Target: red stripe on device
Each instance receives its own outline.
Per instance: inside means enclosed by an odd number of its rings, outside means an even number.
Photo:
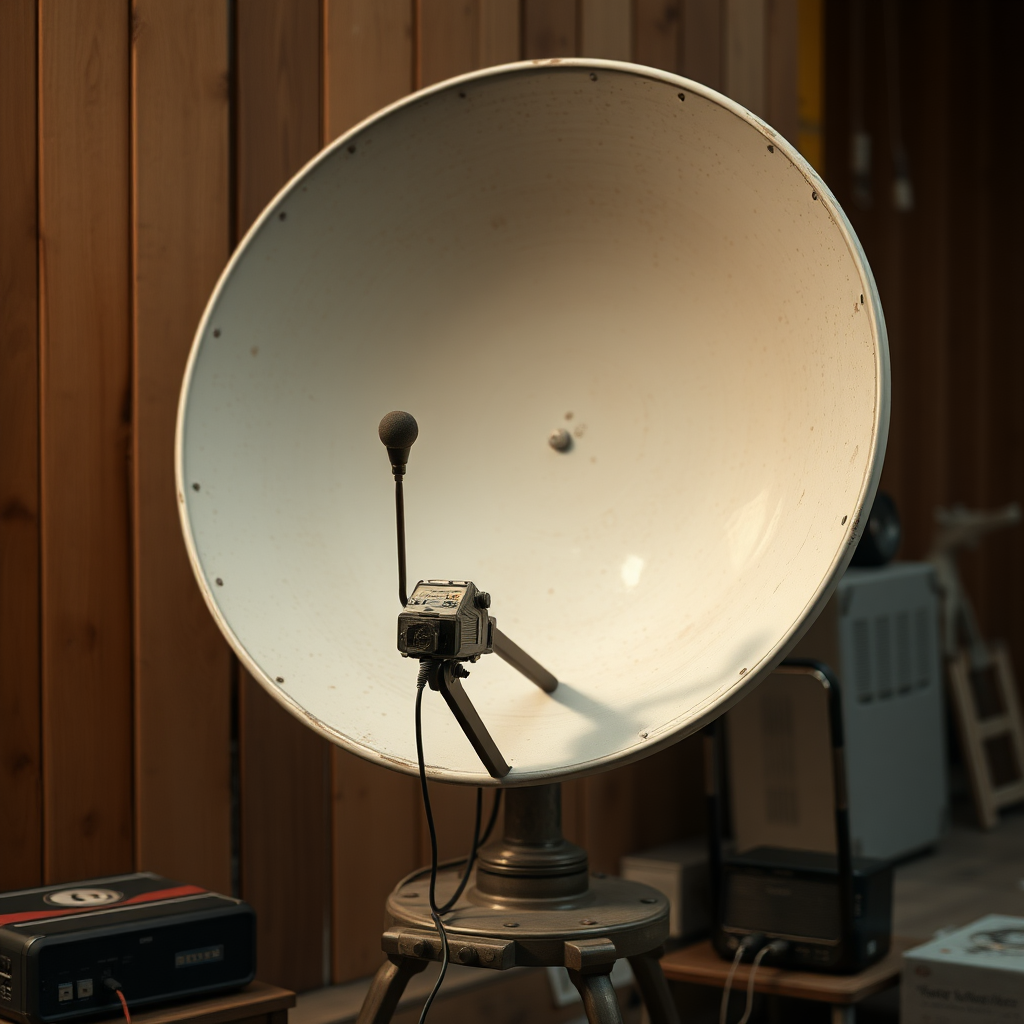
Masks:
[[[0,915],[0,927],[30,921],[47,919],[89,912],[97,913],[107,909],[114,909],[130,905],[168,900],[208,892],[204,888],[192,885],[184,885],[145,893],[102,907],[86,907],[55,910],[34,910]]]

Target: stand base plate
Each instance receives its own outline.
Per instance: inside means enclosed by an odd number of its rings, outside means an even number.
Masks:
[[[636,956],[660,947],[668,935],[668,900],[650,886],[595,874],[586,893],[568,900],[502,900],[500,906],[471,886],[444,920],[452,961],[500,970],[515,966],[570,966],[566,958],[580,963],[579,954],[568,951],[569,946],[589,948],[588,962],[612,962],[619,958]],[[429,914],[429,868],[405,877],[387,899],[387,914],[391,926],[385,934],[384,952],[429,959],[441,959],[441,943]],[[458,866],[438,872],[436,901],[441,905],[455,890],[459,880]]]

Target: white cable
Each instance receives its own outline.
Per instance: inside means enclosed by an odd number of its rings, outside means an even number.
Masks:
[[[719,1020],[719,1024],[726,1024],[729,997],[735,973],[740,962],[747,948],[743,941],[737,947],[736,952],[725,983],[720,1010]]]
[[[747,1024],[753,1008],[753,998],[756,972],[764,956],[773,949],[771,944],[767,944],[755,955],[748,978],[747,989],[747,999],[744,1013],[738,1024]]]

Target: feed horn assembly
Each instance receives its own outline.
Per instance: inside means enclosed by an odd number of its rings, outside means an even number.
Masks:
[[[248,670],[281,705],[322,736],[377,765],[442,782],[497,788],[504,798],[504,834],[482,844],[474,861],[409,876],[389,896],[382,965],[358,1020],[386,1024],[408,979],[432,959],[497,970],[523,965],[566,966],[592,1022],[621,1019],[608,973],[616,959],[628,957],[654,1024],[678,1020],[656,957],[668,932],[668,901],[646,885],[589,874],[586,852],[561,837],[560,782],[639,760],[705,727],[768,677],[828,600],[855,549],[880,476],[889,416],[889,367],[884,325],[873,278],[849,222],[822,180],[791,145],[749,111],[702,85],[658,70],[610,61],[570,59],[495,67],[435,85],[381,110],[320,153],[274,199],[235,252],[201,320],[184,379],[177,433],[178,498],[188,552],[212,615]],[[400,603],[394,599],[397,497]]]

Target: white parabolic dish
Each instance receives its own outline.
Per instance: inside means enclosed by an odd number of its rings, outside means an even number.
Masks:
[[[198,330],[183,386],[176,443],[179,501],[190,558],[211,612],[247,668],[283,705],[333,742],[390,768],[416,772],[413,718],[416,666],[396,652],[397,589],[392,475],[376,430],[383,413],[405,408],[421,425],[406,479],[410,578],[469,579],[491,594],[498,626],[562,680],[548,696],[493,655],[475,665],[465,687],[512,769],[507,785],[569,778],[642,757],[709,723],[772,669],[823,605],[850,557],[879,477],[890,411],[888,353],[876,287],[852,228],[827,188],[793,148],[747,110],[699,84],[651,69],[597,60],[562,60],[491,68],[420,92],[371,117],[319,155],[277,196],[246,237],[218,284]],[[493,785],[440,696],[428,693],[423,714],[428,772],[440,780]],[[572,450],[557,453],[546,440],[560,426],[574,434]]]

